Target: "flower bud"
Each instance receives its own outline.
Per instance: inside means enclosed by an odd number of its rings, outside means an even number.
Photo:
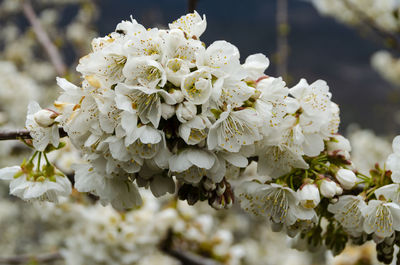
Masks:
[[[342,195],[343,191],[342,186],[341,188],[338,184],[336,187],[336,195]]]
[[[328,179],[323,179],[320,185],[320,189],[321,195],[327,198],[331,198],[335,196],[336,195],[337,187],[336,183],[335,182]]]
[[[315,184],[306,184],[300,188],[297,192],[299,201],[302,206],[309,209],[314,208],[319,204],[320,200],[320,194],[318,188]]]
[[[34,117],[35,122],[40,126],[45,128],[48,127],[52,126],[55,122],[55,118],[59,115],[55,112],[47,109],[41,109],[41,110],[35,113],[33,117]]]
[[[208,178],[207,177],[203,183],[203,187],[208,191],[217,189],[216,188],[216,186],[215,182],[212,181],[212,180]]]
[[[336,154],[341,155],[345,157],[345,159],[349,159],[350,158],[350,154],[349,153],[351,150],[351,146],[349,140],[344,137],[341,135],[336,135],[328,142],[327,143],[327,151],[330,152],[336,152]]]
[[[172,97],[173,97],[176,102],[177,103],[181,103],[183,101],[184,97],[184,96],[181,90],[174,90],[172,91],[174,92],[170,93]]]
[[[166,120],[170,118],[175,114],[175,110],[174,106],[169,105],[165,103],[162,103],[161,106],[161,116]]]
[[[192,103],[188,101],[186,101],[179,104],[177,109],[176,111],[176,115],[179,121],[183,123],[185,123],[190,120],[194,118],[197,112],[196,106]]]
[[[353,171],[346,169],[340,169],[336,174],[336,178],[344,189],[351,189],[355,184],[357,179],[356,176]]]

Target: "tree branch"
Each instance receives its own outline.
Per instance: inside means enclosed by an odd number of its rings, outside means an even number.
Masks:
[[[54,252],[56,253],[41,254],[36,256],[32,255],[25,255],[10,257],[0,258],[0,264],[8,265],[17,264],[23,264],[34,261],[38,263],[39,264],[52,262],[63,259],[63,258],[59,252]]]
[[[51,41],[48,35],[41,25],[39,20],[34,10],[30,1],[29,0],[25,0],[22,5],[23,11],[26,17],[30,23],[36,35],[39,42],[43,47],[46,51],[58,75],[64,76],[66,72],[66,66],[62,58],[55,45]]]
[[[14,130],[4,131],[0,131],[0,141],[3,140],[9,140],[28,139],[32,139],[32,138],[29,131],[25,129],[20,129],[22,130]],[[61,138],[67,136],[67,134],[61,126],[59,129],[59,133]]]
[[[287,0],[278,0],[277,3],[276,17],[277,29],[277,75],[283,77],[284,79],[287,78],[288,70],[288,52],[289,54],[288,39],[289,28],[288,17],[288,5]]]
[[[175,248],[174,246],[173,233],[171,229],[170,229],[167,234],[166,238],[162,241],[160,245],[160,249],[166,254],[171,256],[175,258],[185,265],[222,265],[222,264],[216,261],[184,250]]]

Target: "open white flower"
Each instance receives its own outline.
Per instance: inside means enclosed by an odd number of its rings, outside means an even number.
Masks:
[[[30,135],[32,136],[34,148],[42,152],[50,144],[56,147],[59,145],[59,135],[58,126],[54,119],[59,115],[53,111],[47,110],[43,110],[37,102],[31,102],[28,106],[28,111],[26,123],[26,128],[30,131]]]
[[[221,113],[217,121],[211,126],[207,140],[208,148],[212,150],[218,147],[231,152],[238,152],[242,146],[250,145],[262,138],[259,132],[259,128],[260,118],[257,112],[251,108],[246,108],[238,111],[232,110],[230,105],[228,105],[228,109],[224,112]]]
[[[150,89],[156,88],[157,86],[162,87],[164,86],[167,80],[166,74],[164,69],[161,64],[147,56],[148,57],[129,57],[122,71],[127,80],[126,79],[126,83],[132,85],[140,85]]]
[[[181,88],[184,95],[186,99],[197,105],[205,103],[209,98],[212,92],[211,75],[208,71],[204,70],[197,70],[187,75],[182,79]]]
[[[168,71],[171,75],[169,77],[173,77],[173,79],[169,80],[177,86],[180,86],[180,82],[178,83],[174,81],[177,76],[179,78],[181,70],[190,72],[190,68],[196,67],[196,58],[198,53],[204,53],[205,48],[200,40],[196,39],[188,38],[182,30],[178,29],[174,29],[162,32],[162,37],[165,42],[165,47],[162,58],[161,63],[166,66],[167,76],[168,76]],[[168,70],[169,68],[172,72]]]
[[[255,109],[260,113],[264,120],[263,125],[263,131],[264,135],[268,136],[271,132],[271,128],[275,128],[279,126],[282,121],[284,116],[288,113],[287,108],[287,103],[285,100],[288,95],[289,90],[286,86],[286,83],[280,78],[269,77],[264,79],[263,79],[257,83],[256,90],[260,92],[260,96],[255,103]]]
[[[198,53],[197,62],[196,62],[199,68],[206,67],[210,68],[212,74],[217,77],[225,77],[228,75],[232,75],[236,80],[240,80],[244,78],[246,74],[241,65],[239,60],[240,56],[239,50],[232,44],[228,42],[220,40],[222,41],[216,41],[209,46],[203,53]]]
[[[194,145],[199,143],[205,139],[206,139],[207,135],[207,130],[211,125],[210,121],[205,117],[199,116],[195,116],[194,118],[187,122],[180,125],[179,128],[179,134],[182,139],[188,144],[190,145]]]
[[[165,90],[159,89],[150,89],[145,87],[139,86],[130,86],[123,83],[119,83],[115,88],[116,96],[116,103],[118,108],[127,112],[132,113],[132,117],[136,115],[140,118],[141,122],[145,124],[151,122],[157,128],[161,117],[161,97],[168,103],[174,104],[174,101],[170,95]]]
[[[325,81],[321,80],[318,80],[313,83],[309,85],[305,79],[301,79],[298,84],[290,89],[290,94],[292,95],[299,101],[300,105],[304,112],[304,118],[310,118],[307,116],[317,116],[321,118],[327,118],[330,114],[330,102],[331,94],[327,85]],[[318,123],[310,125],[312,127],[320,126],[320,123],[327,122],[324,120],[320,120]]]
[[[295,147],[291,147],[287,145],[277,145],[273,146],[267,146],[263,148],[258,151],[259,159],[259,163],[257,164],[257,168],[258,174],[263,175],[269,176],[273,178],[277,178],[287,173],[289,173],[292,168],[297,168],[306,169],[309,167],[302,157],[301,149]]]
[[[104,48],[98,51],[93,52],[88,55],[81,58],[78,65],[76,70],[81,73],[85,76],[90,76],[94,75],[106,85],[110,86],[117,83],[126,80],[122,73],[122,70],[126,64],[127,58],[123,51],[121,41],[117,40],[111,39],[110,44]]]
[[[146,160],[142,167],[138,177],[136,179],[136,183],[141,187],[149,187],[152,192],[154,196],[159,197],[167,193],[174,193],[175,189],[175,183],[172,177],[167,176],[163,175],[163,169],[158,166],[155,161],[150,159],[151,160]]]
[[[296,194],[292,189],[273,183],[269,185],[267,184],[262,184],[252,181],[254,182],[246,182],[241,184],[236,190],[242,208],[255,216],[268,218],[273,223],[277,224],[282,223],[288,226],[293,225],[298,220],[312,220],[315,215],[314,210],[304,208],[298,205],[298,200]]]
[[[364,218],[365,218],[363,226],[364,231],[369,234],[373,233],[380,238],[384,238],[389,237],[396,231],[400,231],[400,206],[394,203],[384,201],[376,200],[370,200],[367,207],[365,207],[362,211]]]
[[[103,205],[110,203],[117,209],[121,210],[132,208],[141,204],[142,200],[139,192],[135,184],[127,178],[130,175],[125,173],[122,175],[115,175],[111,177],[106,176],[105,172],[101,172],[101,167],[89,164],[80,164],[74,165],[75,173],[75,188],[81,192],[90,192],[100,197],[100,200]]]
[[[134,35],[127,36],[127,40],[124,43],[123,47],[126,53],[132,58],[139,58],[141,57],[150,58],[157,61],[161,59],[163,52],[165,48],[165,41],[160,37],[160,32],[157,28],[153,28],[148,30],[142,26],[137,31],[132,34]],[[134,69],[136,67],[133,65],[130,66]]]
[[[241,107],[245,101],[249,99],[254,93],[255,89],[249,86],[243,81],[238,81],[231,78],[227,78],[223,79],[221,78],[214,82],[213,87],[212,97],[214,100],[217,96],[218,98],[216,101],[219,108],[225,105],[229,105],[233,108],[237,107]]]
[[[158,153],[160,149],[164,147],[164,137],[163,132],[156,129],[151,126],[143,125],[135,130],[135,136],[130,140],[133,140],[132,145],[129,140],[129,142],[125,141],[126,147],[127,150],[135,155],[137,155],[142,158],[149,159],[154,157]]]
[[[328,211],[334,214],[334,218],[343,226],[345,230],[355,236],[357,236],[363,232],[363,226],[364,218],[362,212],[366,206],[364,199],[360,196],[344,195],[339,197],[339,199],[336,203],[328,205]]]
[[[259,162],[257,165],[258,173],[261,175],[266,175],[273,178],[277,178],[289,172],[294,168],[308,169],[309,165],[303,159],[304,152],[302,145],[304,137],[300,131],[298,126],[292,127],[293,121],[296,119],[292,116],[287,116],[279,125],[276,129],[272,130],[270,136],[264,138],[257,147],[257,153],[259,157]]]
[[[375,190],[374,194],[375,194],[377,198],[381,198],[381,197],[385,198],[386,201],[393,202],[399,205],[400,205],[400,184],[396,183],[392,184],[386,185]]]
[[[268,67],[270,63],[269,60],[264,54],[258,53],[259,54],[254,54],[247,57],[244,64],[243,65],[244,69],[247,71],[248,77],[252,80],[256,80],[261,77],[263,76],[264,72]]]
[[[190,73],[189,65],[183,60],[178,58],[172,58],[174,59],[169,59],[166,64],[166,70],[165,68],[167,79],[167,80],[179,88],[181,84],[184,77]]]
[[[33,200],[44,200],[57,203],[59,196],[69,196],[72,191],[71,183],[67,177],[58,172],[59,173],[53,175],[49,178],[42,175],[35,175],[32,171],[32,167],[23,164],[22,166],[18,166],[8,167],[0,169],[0,179],[10,181],[10,194],[18,197],[24,200],[30,201]]]
[[[202,177],[207,175],[207,170],[210,170],[213,166],[217,158],[212,153],[205,150],[188,148],[173,156],[169,160],[169,169],[177,178],[181,178],[190,183],[198,183],[202,178]]]
[[[187,36],[188,38],[192,38],[193,36],[197,38],[200,37],[205,30],[207,25],[205,16],[204,15],[202,20],[201,16],[195,11],[194,12],[181,17],[175,21],[169,24],[169,28],[172,29],[179,29],[183,31]]]

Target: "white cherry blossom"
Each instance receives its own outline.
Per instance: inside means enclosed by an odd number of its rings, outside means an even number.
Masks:
[[[216,160],[215,155],[205,150],[198,149],[188,148],[173,156],[169,160],[169,169],[177,178],[182,179],[190,183],[198,183],[202,177],[207,175],[207,170],[210,170],[213,166]]]
[[[284,187],[273,183],[269,185],[267,184],[261,184],[257,182],[245,182],[238,188],[237,192],[242,208],[246,211],[258,217],[264,217],[268,219],[273,223],[282,223],[288,226],[293,225],[298,220],[311,220],[315,215],[314,210],[304,208],[298,204],[299,202],[295,191],[287,187]]]
[[[363,228],[365,232],[369,234],[373,233],[377,236],[383,238],[389,237],[396,231],[400,231],[400,206],[394,203],[387,202],[378,200],[370,200],[365,208],[363,208],[362,212],[365,219],[363,224]]]
[[[232,152],[238,152],[242,146],[250,145],[262,138],[259,132],[259,126],[260,118],[258,114],[254,109],[248,108],[241,110],[234,111],[229,104],[228,109],[220,114],[220,116],[214,124],[210,128],[207,140],[208,147],[211,151],[218,146],[223,149]]]
[[[195,10],[194,13],[188,14],[184,16],[181,17],[175,21],[169,24],[169,28],[172,29],[179,29],[183,31],[187,36],[188,38],[192,38],[193,36],[197,38],[200,37],[205,30],[207,25],[205,16],[203,16],[203,20],[201,17]]]
[[[55,119],[58,115],[56,112],[48,110],[43,110],[37,102],[31,102],[28,106],[28,111],[26,123],[26,128],[29,130],[33,140],[33,144],[36,149],[40,151],[44,151],[47,146],[51,143],[56,148],[59,144],[59,134],[58,125],[55,121]]]
[[[364,218],[363,212],[366,207],[366,204],[364,200],[361,196],[345,195],[340,196],[337,202],[328,206],[329,211],[334,214],[334,218],[343,226],[345,230],[354,235],[357,236],[363,232],[363,228]]]
[[[0,169],[0,179],[10,181],[10,194],[27,201],[38,200],[44,200],[57,203],[59,196],[65,197],[70,195],[72,191],[71,183],[67,177],[58,173],[50,178],[43,176],[35,177],[30,171],[33,169],[23,166],[14,166]]]

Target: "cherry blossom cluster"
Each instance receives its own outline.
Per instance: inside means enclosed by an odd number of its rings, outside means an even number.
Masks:
[[[239,51],[235,46],[225,41],[217,41],[206,47],[199,39],[206,27],[206,20],[195,13],[182,17],[169,25],[169,30],[146,29],[134,20],[120,22],[114,32],[105,37],[94,39],[92,43],[93,52],[81,59],[77,68],[83,78],[82,86],[78,87],[63,79],[58,78],[58,84],[64,91],[55,103],[59,113],[55,120],[68,134],[73,144],[84,153],[87,163],[75,167],[75,188],[83,192],[93,192],[105,203],[110,203],[119,208],[129,208],[140,203],[140,197],[136,185],[149,187],[156,197],[175,190],[175,179],[179,182],[179,197],[193,204],[198,200],[207,200],[214,208],[226,208],[231,206],[234,199],[230,179],[235,178],[248,164],[248,159],[259,158],[259,173],[276,177],[289,172],[293,168],[308,168],[303,156],[317,156],[324,148],[324,141],[337,131],[339,123],[339,108],[330,100],[331,96],[326,82],[319,80],[310,85],[304,80],[290,90],[281,78],[268,77],[264,73],[269,64],[267,57],[261,54],[250,55],[241,65]]]
[[[207,47],[199,38],[206,29],[206,19],[195,12],[182,17],[170,24],[168,29],[147,29],[133,19],[119,23],[113,33],[92,41],[92,52],[80,59],[77,70],[82,76],[82,83],[78,86],[58,77],[57,82],[63,91],[54,103],[55,109],[43,109],[35,102],[29,104],[26,125],[33,140],[24,142],[37,150],[32,157],[18,166],[0,169],[0,179],[11,180],[10,193],[26,200],[36,199],[57,201],[59,196],[68,196],[72,191],[69,179],[49,162],[46,154],[65,145],[60,140],[60,127],[66,133],[74,146],[82,152],[84,162],[74,164],[74,188],[81,192],[88,192],[96,195],[102,204],[110,204],[118,210],[132,209],[143,203],[138,187],[149,188],[155,197],[176,192],[179,200],[186,200],[191,206],[199,201],[208,201],[209,205],[217,209],[232,207],[236,195],[242,208],[253,215],[266,220],[274,231],[283,231],[312,250],[324,246],[337,254],[343,250],[348,239],[358,242],[374,239],[378,244],[380,260],[387,262],[393,258],[393,245],[400,243],[395,232],[400,230],[400,167],[400,138],[395,138],[393,145],[394,152],[382,168],[378,163],[368,176],[356,170],[350,158],[351,147],[349,141],[337,133],[340,122],[338,105],[331,101],[332,96],[325,81],[318,80],[310,84],[304,79],[290,89],[280,77],[271,77],[264,73],[270,62],[264,54],[252,54],[241,63],[238,48],[225,41],[216,41]],[[256,178],[249,181],[242,174],[252,161],[256,162]]]

